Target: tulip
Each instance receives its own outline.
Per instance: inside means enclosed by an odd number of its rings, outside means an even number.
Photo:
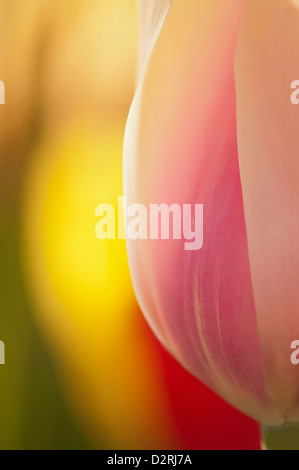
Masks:
[[[169,351],[189,371],[227,401],[263,425],[265,448],[298,448],[299,392],[298,371],[290,361],[292,341],[299,338],[299,242],[299,196],[298,187],[299,165],[298,154],[299,108],[291,104],[291,83],[299,77],[299,62],[296,57],[299,46],[299,2],[295,0],[195,0],[152,2],[151,9],[145,0],[141,4],[140,78],[128,119],[124,146],[125,192],[128,203],[204,204],[204,243],[200,251],[184,251],[184,240],[127,240],[127,247],[131,273],[137,297],[144,313],[154,332]]]

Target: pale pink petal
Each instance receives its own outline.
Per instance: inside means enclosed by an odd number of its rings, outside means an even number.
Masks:
[[[291,83],[299,78],[299,17],[298,2],[289,0],[249,0],[247,6],[241,30],[236,62],[238,142],[241,174],[249,247],[250,262],[257,316],[265,364],[267,388],[284,417],[288,419],[299,419],[299,381],[298,370],[290,361],[291,351],[290,346],[293,340],[299,339],[299,107],[291,104]]]
[[[245,223],[237,151],[235,89],[233,64],[237,39],[245,1],[241,0],[184,0],[174,1],[150,58],[146,71],[137,91],[129,117],[125,141],[125,190],[129,204],[137,202],[147,205],[151,203],[193,203],[204,204],[204,244],[202,250],[192,252],[184,251],[184,241],[146,240],[128,241],[129,260],[137,297],[145,314],[158,337],[178,360],[195,375],[233,404],[252,416],[269,423],[278,423],[282,420],[265,391],[262,358],[251,283]]]

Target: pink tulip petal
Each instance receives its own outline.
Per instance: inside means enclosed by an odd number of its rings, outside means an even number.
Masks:
[[[280,423],[281,417],[273,408],[273,403],[264,391],[264,372],[251,283],[245,222],[237,152],[235,91],[233,63],[240,22],[246,0],[186,0],[173,3],[160,35],[151,55],[144,77],[139,85],[130,113],[125,140],[125,191],[129,203],[204,204],[204,245],[200,251],[184,252],[184,240],[128,240],[129,260],[137,297],[150,324],[160,339],[185,367],[223,397],[250,415],[269,423]]]
[[[292,365],[290,359],[291,352],[290,347],[292,341],[299,338],[299,136],[299,107],[291,104],[291,82],[299,79],[299,10],[294,0],[249,0],[247,4],[236,57],[237,110],[239,156],[249,247],[249,253],[255,303],[265,365],[267,387],[282,415],[288,419],[299,419],[299,369]]]

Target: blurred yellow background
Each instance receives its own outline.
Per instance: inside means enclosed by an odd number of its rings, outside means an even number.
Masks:
[[[1,108],[1,190],[3,253],[1,284],[5,300],[2,304],[1,330],[7,347],[7,370],[10,397],[2,396],[3,408],[9,399],[14,410],[6,409],[8,433],[0,437],[1,447],[83,446],[122,448],[127,447],[156,447],[161,442],[172,444],[175,437],[160,424],[167,415],[167,407],[161,394],[159,367],[150,365],[155,353],[141,323],[129,275],[124,241],[98,241],[95,236],[95,208],[102,202],[115,203],[122,192],[122,143],[126,117],[134,91],[136,47],[136,5],[134,0],[67,1],[1,0],[0,5],[0,49],[1,78],[6,84],[6,106]],[[35,325],[55,361],[55,367],[67,404],[62,417],[57,409],[65,404],[54,384],[49,359],[38,340]],[[69,410],[83,429],[74,433],[75,426],[68,415]],[[17,395],[19,408],[15,408]],[[69,435],[65,437],[65,425]]]

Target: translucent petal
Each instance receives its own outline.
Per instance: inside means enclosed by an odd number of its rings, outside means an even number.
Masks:
[[[233,66],[237,39],[245,2],[238,0],[186,0],[173,3],[140,83],[130,112],[125,139],[125,190],[129,204],[138,202],[147,205],[154,203],[204,204],[204,245],[200,251],[184,252],[184,240],[146,240],[128,241],[129,260],[136,292],[141,306],[154,331],[171,353],[191,372],[223,397],[250,415],[267,422],[278,423],[281,419],[265,389],[262,358],[251,282],[242,194],[238,162],[234,70]]]
[[[299,78],[299,15],[298,2],[275,0],[250,0],[247,4],[240,36],[236,60],[237,110],[239,158],[248,237],[250,261],[255,303],[265,365],[267,388],[284,417],[288,419],[299,419],[299,395],[298,370],[291,362],[291,342],[299,338],[299,193],[298,189],[299,173],[299,107],[291,104],[291,83]]]

